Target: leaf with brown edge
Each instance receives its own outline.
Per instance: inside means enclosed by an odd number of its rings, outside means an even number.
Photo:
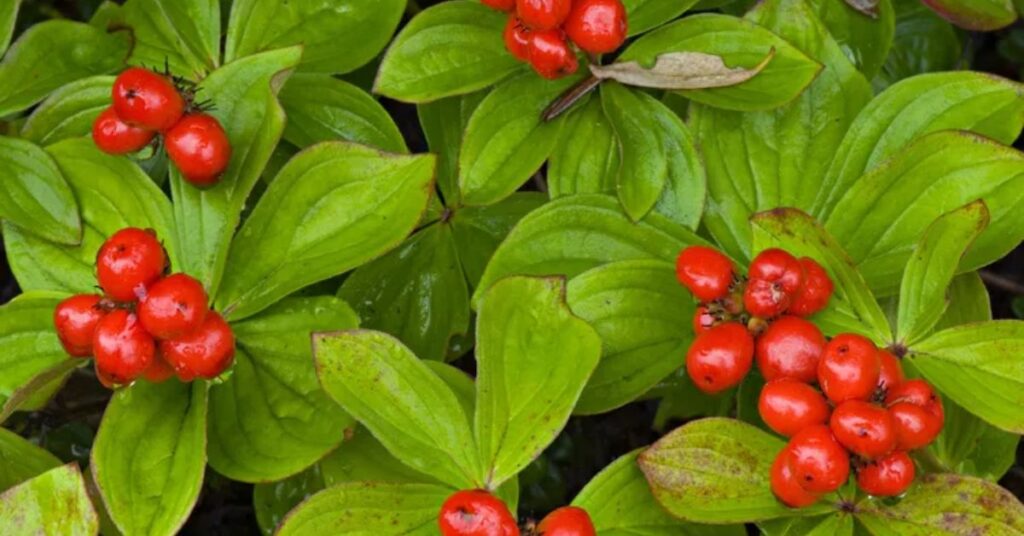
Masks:
[[[873,19],[877,19],[879,16],[879,0],[845,0],[845,3],[852,8],[860,13]]]
[[[589,70],[599,79],[612,79],[631,86],[673,90],[714,88],[733,86],[751,79],[763,70],[775,56],[774,46],[762,61],[752,68],[728,67],[721,56],[696,52],[672,52],[659,55],[650,69],[635,61],[617,63],[605,66],[591,65]]]

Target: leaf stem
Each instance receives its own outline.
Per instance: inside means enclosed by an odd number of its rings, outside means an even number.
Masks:
[[[545,109],[542,114],[542,121],[549,122],[564,113],[585,95],[596,88],[601,83],[601,79],[593,75],[587,78],[574,85],[562,94]]]
[[[983,269],[979,273],[983,281],[987,284],[998,288],[1006,292],[1020,296],[1024,296],[1024,285],[1021,284],[1011,279]]]
[[[926,471],[930,473],[949,473],[953,471],[942,462],[931,450],[925,448],[917,451],[916,450],[915,457]]]

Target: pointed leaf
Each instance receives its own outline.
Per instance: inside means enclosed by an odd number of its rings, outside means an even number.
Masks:
[[[615,181],[620,165],[619,144],[610,121],[603,111],[600,98],[591,98],[588,102],[568,114],[558,140],[553,149],[548,162],[547,181],[549,192],[552,199],[568,195],[585,193],[610,194],[615,193]]]
[[[0,524],[7,534],[17,535],[42,534],[58,534],[72,536],[97,535],[99,528],[98,518],[86,490],[85,482],[77,464],[68,464],[50,470],[0,494]]]
[[[470,207],[457,208],[451,220],[452,233],[457,247],[459,260],[471,289],[475,288],[496,249],[503,242],[510,231],[524,216],[543,205],[546,199],[543,194],[536,192],[518,192],[498,203],[490,206]]]
[[[14,32],[14,28],[20,6],[21,0],[13,0],[0,5],[0,57],[2,57],[6,51]]]
[[[311,534],[377,534],[428,535],[437,534],[437,514],[445,500],[453,491],[448,487],[431,484],[393,484],[362,482],[353,482],[339,485],[320,492],[301,504],[287,516],[276,536],[295,536]]]
[[[15,138],[0,136],[0,218],[15,224],[26,232],[47,240],[63,244],[76,244],[81,240],[82,226],[78,211],[78,207],[72,192],[55,162],[45,151],[32,142]]]
[[[880,71],[888,56],[895,36],[896,16],[892,0],[850,0],[844,3],[830,0],[811,0],[809,3],[850,60],[870,80]],[[873,14],[866,16],[865,10]]]
[[[437,183],[442,197],[449,206],[457,206],[459,202],[458,177],[458,160],[464,138],[464,132],[473,113],[487,94],[486,90],[473,93],[450,97],[417,105],[417,115],[430,149],[438,157],[437,176]]]
[[[1017,20],[1017,13],[1012,0],[923,0],[925,4],[935,10],[939,15],[964,29],[976,31],[992,31],[1008,26]]]
[[[219,65],[220,55],[221,12],[218,0],[131,0],[124,5],[121,11],[125,24],[131,28],[134,42],[130,63],[155,68],[162,68],[167,64],[173,74],[193,80],[200,80]]]
[[[896,30],[891,49],[882,69],[872,82],[879,91],[903,79],[920,74],[955,70],[962,56],[963,46],[957,29],[921,2],[911,2],[898,0],[893,3],[896,19]]]
[[[0,307],[0,347],[5,348],[0,354],[0,401],[5,401],[15,393],[17,389],[42,372],[68,359],[67,355],[60,343],[53,326],[53,311],[63,296],[57,295],[23,295]]]
[[[40,145],[50,145],[65,139],[89,135],[95,118],[111,104],[111,92],[114,76],[95,76],[76,81],[61,87],[53,93],[35,109],[22,126],[21,137]]]
[[[60,461],[55,456],[11,431],[0,427],[0,491],[6,490],[61,465]]]
[[[766,58],[750,69],[739,67],[729,68],[719,56],[697,52],[674,52],[658,55],[651,67],[644,67],[635,61],[614,63],[606,66],[591,65],[590,70],[597,78],[615,80],[623,84],[632,86],[670,90],[686,90],[725,87],[736,85],[751,79],[764,69],[772,59],[775,53],[773,48]]]
[[[627,12],[628,32],[630,36],[637,35],[666,23],[684,13],[696,4],[699,0],[622,0]]]

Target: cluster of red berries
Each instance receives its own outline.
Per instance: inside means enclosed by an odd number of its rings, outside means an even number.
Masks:
[[[753,260],[746,281],[735,273],[731,260],[713,248],[694,246],[682,251],[677,261],[677,277],[702,303],[693,322],[698,336],[687,354],[687,371],[698,388],[713,393],[739,384],[755,360],[766,382],[757,404],[761,417],[773,431],[791,439],[775,460],[771,472],[771,487],[777,498],[793,508],[813,504],[823,494],[835,491],[848,480],[852,464],[861,490],[876,496],[894,496],[903,493],[913,481],[916,467],[906,452],[927,446],[941,431],[944,421],[942,402],[924,380],[906,380],[897,357],[861,335],[845,333],[828,340],[813,323],[803,318],[825,308],[834,288],[824,268],[810,258],[797,259],[781,249],[768,249]]]
[[[482,0],[484,4],[510,14],[504,33],[504,41],[509,52],[519,60],[530,63],[534,70],[544,78],[555,79],[574,73],[578,68],[576,53],[572,48],[571,43],[588,54],[602,54],[612,52],[619,48],[625,40],[627,33],[626,12],[621,0]]]
[[[234,338],[232,330],[219,314],[209,309],[207,295],[201,283],[188,275],[180,273],[164,276],[167,262],[163,247],[153,232],[136,228],[124,228],[113,235],[100,247],[96,262],[98,284],[105,294],[79,294],[63,300],[55,309],[54,322],[58,336],[65,350],[74,357],[94,357],[97,376],[107,387],[128,384],[141,377],[152,382],[161,382],[176,374],[183,382],[198,378],[214,379],[231,365],[234,355]]]
[[[438,517],[438,522],[442,536],[521,536],[520,528],[504,502],[485,490],[464,490],[452,494],[443,504]],[[582,508],[569,506],[556,509],[549,514],[538,524],[528,526],[525,532],[528,536],[595,536],[596,531],[588,513]]]
[[[189,83],[142,68],[133,67],[122,72],[115,80],[112,92],[113,104],[98,116],[93,125],[92,136],[97,147],[110,154],[125,154],[138,151],[152,142],[158,133],[162,135],[167,154],[186,180],[199,187],[214,185],[228,165],[231,154],[231,145],[224,130],[216,118],[202,111],[202,106],[194,103],[194,88],[184,87]]]

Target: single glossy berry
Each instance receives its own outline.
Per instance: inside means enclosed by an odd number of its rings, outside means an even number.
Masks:
[[[193,113],[184,117],[166,133],[164,141],[168,156],[186,180],[194,185],[202,187],[209,186],[215,183],[228,166],[232,152],[230,143],[226,133],[217,119],[205,113]]]
[[[548,514],[539,524],[537,528],[538,536],[596,536],[596,531],[589,515],[584,509],[578,507],[566,506],[557,509]]]
[[[803,280],[801,285],[794,295],[788,309],[788,313],[800,316],[809,316],[825,308],[834,290],[834,284],[824,268],[814,260],[804,256],[799,261],[803,269]]]
[[[865,459],[874,459],[889,453],[896,448],[896,425],[888,410],[879,406],[859,400],[849,400],[838,405],[833,412],[830,421],[830,427],[835,438],[849,451]]]
[[[899,402],[906,402],[923,407],[936,409],[940,415],[942,410],[941,401],[933,389],[926,381],[919,379],[912,379],[903,382],[897,387],[891,390],[887,393],[886,402],[892,404]]]
[[[530,40],[528,50],[528,61],[536,72],[541,76],[550,80],[557,79],[575,73],[578,67],[578,62],[575,54],[569,46],[562,31],[554,28],[554,30],[538,30],[530,32]]]
[[[822,394],[809,385],[789,378],[784,378],[767,382],[761,391],[758,404],[759,413],[767,425],[773,430],[783,436],[790,437],[810,426],[825,424],[829,420],[830,407]]]
[[[698,334],[708,331],[715,325],[718,320],[714,314],[710,312],[706,306],[701,305],[696,308],[693,320],[693,324],[694,332]]]
[[[707,302],[724,298],[728,295],[734,276],[734,269],[732,261],[716,249],[703,246],[689,246],[680,253],[676,260],[676,275],[679,282],[683,285],[700,301]]]
[[[442,536],[518,536],[520,532],[516,521],[505,504],[498,498],[484,490],[463,490],[450,495],[443,504],[438,516],[438,523]]]
[[[886,350],[880,348],[879,353],[880,372],[878,383],[878,388],[887,393],[889,391],[899,386],[904,380],[904,375],[899,361],[893,354]]]
[[[871,341],[859,335],[851,334],[840,334],[826,344],[818,369],[818,382],[827,398],[836,404],[849,400],[868,400],[875,391],[880,373],[880,362],[877,349]]]
[[[154,358],[152,363],[143,373],[143,378],[152,383],[160,383],[169,379],[174,375],[174,370],[163,358],[158,352]]]
[[[716,326],[704,333],[698,335],[696,339],[691,345],[686,357],[687,372],[697,388],[706,393],[716,393],[739,384],[751,367],[754,348],[753,338],[744,326],[736,322],[727,322]]]
[[[903,450],[915,450],[927,446],[938,436],[942,429],[942,419],[930,413],[923,407],[907,402],[898,402],[887,408],[894,422],[894,431],[896,439],[896,448]]]
[[[859,469],[857,475],[857,483],[861,490],[873,496],[886,497],[899,495],[906,491],[913,482],[915,475],[915,465],[905,451],[896,451],[886,456],[868,463]]]
[[[94,122],[92,128],[92,138],[97,147],[102,151],[109,154],[119,155],[137,152],[148,145],[156,135],[155,131],[147,130],[130,125],[122,121],[112,107],[101,112]]]
[[[233,333],[230,327],[217,312],[209,311],[198,330],[178,338],[160,341],[159,346],[162,356],[173,368],[178,377],[183,381],[189,381],[198,378],[211,379],[220,375],[232,364],[235,350]]]
[[[151,231],[135,228],[125,228],[113,234],[100,248],[96,260],[97,279],[100,286],[109,297],[119,302],[129,302],[134,301],[145,295],[146,289],[163,275],[166,264],[166,256],[163,248],[156,236]]]
[[[776,316],[786,311],[802,282],[803,270],[798,260],[790,254],[780,249],[772,248],[763,251],[755,257],[750,266],[747,286],[744,293],[744,304],[748,312],[757,317],[768,318]]]
[[[500,11],[504,11],[508,12],[514,10],[516,6],[516,0],[481,0],[482,3],[492,8]]]
[[[511,15],[508,20],[503,35],[506,48],[514,57],[524,62],[529,61],[529,53],[531,34],[530,30],[523,25],[516,16]]]
[[[112,91],[114,109],[119,117],[126,123],[149,130],[163,132],[175,125],[182,117],[185,107],[185,102],[170,79],[163,75],[142,68],[132,67],[122,72],[115,80]]]
[[[627,31],[627,18],[625,8],[621,0],[575,0],[572,5],[572,9],[564,25],[564,29],[571,40],[584,51],[597,54],[609,53],[619,48],[626,39]]]
[[[98,370],[110,381],[116,384],[124,384],[132,382],[144,373],[152,364],[156,351],[154,339],[143,328],[136,315],[122,309],[116,309],[104,316],[97,325],[93,339],[93,352]]]
[[[572,0],[516,0],[516,13],[526,26],[534,30],[549,30],[559,28],[569,15],[572,5]]]
[[[63,347],[68,354],[75,357],[86,357],[92,355],[92,347],[93,335],[97,325],[106,313],[101,304],[101,296],[88,294],[78,294],[65,299],[58,304],[54,311],[53,319],[58,337]]]
[[[834,491],[846,482],[849,475],[849,455],[834,437],[827,425],[817,425],[806,428],[793,436],[787,446],[789,462],[800,486],[808,491],[816,493],[826,493]]]
[[[800,508],[808,506],[818,501],[820,495],[805,490],[797,480],[791,464],[791,455],[787,447],[779,452],[774,461],[770,473],[770,483],[773,494],[786,505],[792,508]]]
[[[202,325],[208,310],[208,297],[201,283],[194,278],[185,274],[179,273],[161,279],[149,287],[147,294],[138,307],[138,315],[145,329],[157,339],[174,339],[188,334],[196,330]]]
[[[784,315],[772,322],[758,337],[756,345],[756,358],[759,369],[766,380],[770,381],[781,378],[790,378],[809,383],[817,379],[818,366],[826,344],[825,337],[814,324],[800,317]]]

